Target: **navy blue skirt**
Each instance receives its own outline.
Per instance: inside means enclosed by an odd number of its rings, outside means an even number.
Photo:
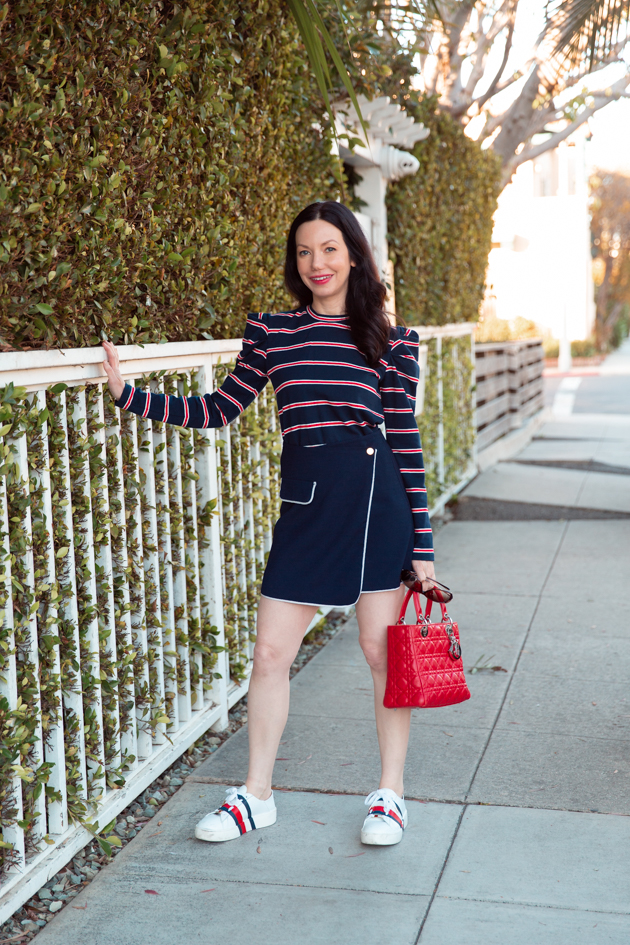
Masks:
[[[316,447],[284,445],[281,460],[281,513],[274,530],[273,541],[262,583],[261,593],[268,598],[320,606],[348,606],[356,603],[361,593],[398,589],[401,569],[410,569],[414,544],[414,528],[411,510],[399,468],[389,446],[379,429],[362,436],[351,436],[341,443]]]

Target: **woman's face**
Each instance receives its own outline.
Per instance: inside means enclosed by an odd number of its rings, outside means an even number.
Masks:
[[[345,310],[345,301],[350,271],[354,264],[351,259],[341,231],[331,223],[323,220],[314,220],[302,224],[298,229],[296,235],[296,246],[298,271],[302,280],[308,288],[312,290],[314,307],[324,314],[343,314]]]

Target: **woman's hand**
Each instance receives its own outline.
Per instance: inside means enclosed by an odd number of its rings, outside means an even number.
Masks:
[[[418,578],[421,582],[431,581],[435,579],[435,571],[434,562],[430,561],[414,560],[412,562],[414,570]]]
[[[110,392],[116,401],[121,398],[125,385],[125,383],[120,372],[120,366],[119,357],[115,346],[111,342],[105,341],[102,344],[105,351],[107,358],[103,363],[103,367],[108,378],[108,384]]]

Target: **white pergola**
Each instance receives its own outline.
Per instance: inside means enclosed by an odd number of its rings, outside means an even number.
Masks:
[[[383,278],[393,285],[387,245],[387,214],[385,198],[388,182],[416,172],[420,164],[413,155],[400,148],[411,148],[416,142],[426,139],[430,132],[423,124],[417,123],[397,104],[392,103],[388,97],[380,97],[370,101],[360,94],[357,99],[362,116],[368,130],[367,141],[357,111],[348,100],[335,105],[336,128],[339,144],[339,154],[343,161],[356,167],[362,179],[355,187],[355,193],[365,204],[364,209],[356,214],[371,244],[377,264]],[[351,138],[359,139],[364,143],[350,148],[348,143]]]

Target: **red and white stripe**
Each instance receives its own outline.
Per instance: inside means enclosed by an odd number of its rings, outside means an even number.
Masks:
[[[122,409],[129,409],[130,406],[133,400],[136,390],[134,387],[131,387],[130,393],[128,398],[126,402],[122,407]]]

